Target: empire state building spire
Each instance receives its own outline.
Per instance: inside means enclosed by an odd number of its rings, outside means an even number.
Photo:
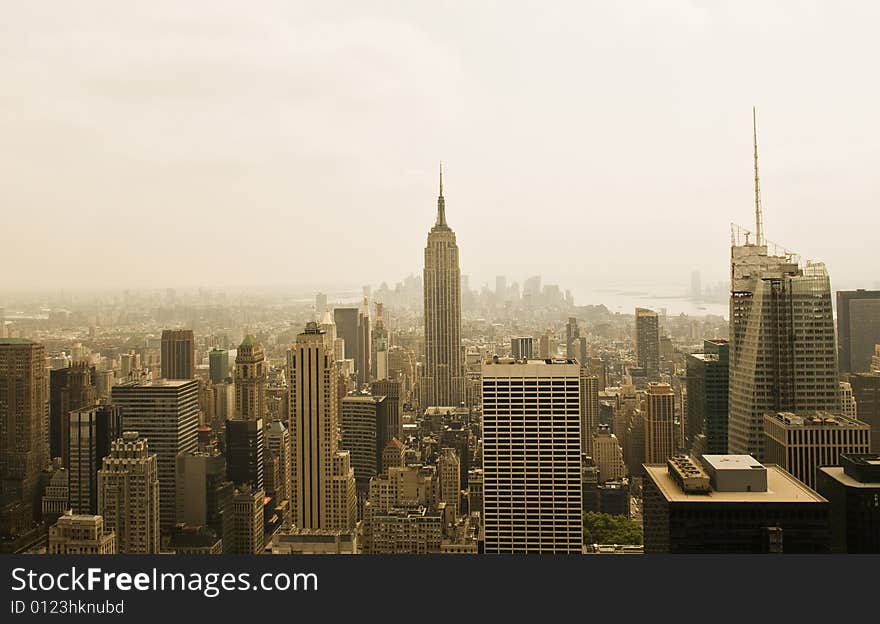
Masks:
[[[445,201],[443,195],[442,160],[440,163],[440,177],[439,194],[437,202],[437,218],[435,227],[447,227],[445,211]]]

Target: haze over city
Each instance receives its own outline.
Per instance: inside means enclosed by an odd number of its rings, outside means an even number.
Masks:
[[[438,160],[444,160],[448,219],[460,238],[462,271],[475,289],[501,273],[521,277],[539,273],[578,294],[594,287],[686,286],[691,269],[701,269],[706,283],[728,279],[729,223],[753,224],[751,105],[757,105],[766,238],[828,265],[835,287],[876,285],[876,265],[861,256],[876,244],[879,92],[860,62],[878,56],[876,5],[717,3],[707,8],[688,3],[437,3],[398,7],[380,3],[293,5],[288,3],[156,2],[148,5],[108,1],[67,4],[32,2],[8,5],[0,27],[0,128],[3,132],[0,249],[3,288],[124,288],[217,285],[341,285],[389,282],[420,272],[425,233],[434,220]]]

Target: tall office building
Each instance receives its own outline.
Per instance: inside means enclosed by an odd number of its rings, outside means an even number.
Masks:
[[[98,512],[103,516],[106,528],[116,532],[118,552],[129,554],[159,553],[160,517],[160,488],[157,455],[153,453],[147,440],[134,431],[127,431],[112,443],[110,455],[104,459],[102,467],[98,474]],[[171,518],[175,516],[174,497],[171,498]]]
[[[209,353],[209,373],[212,384],[219,384],[225,382],[226,379],[230,377],[229,372],[229,353],[226,349],[214,348]]]
[[[802,268],[795,253],[784,250],[770,254],[763,233],[758,172],[756,130],[754,151],[756,228],[753,242],[749,231],[733,229],[731,244],[730,351],[728,448],[731,453],[750,454],[761,461],[764,456],[763,415],[784,411],[797,412],[834,411],[839,407],[836,351],[829,275],[823,263],[807,262]]]
[[[676,434],[674,422],[674,394],[670,384],[650,382],[648,386],[645,397],[646,408],[644,421],[645,441],[645,464],[662,464],[676,453]]]
[[[245,554],[249,555],[260,554],[264,551],[264,490],[252,488],[248,485],[244,485],[235,491],[233,499],[233,536],[234,546],[232,550],[233,554]]]
[[[700,434],[705,435],[706,445],[705,452],[712,454],[726,454],[728,442],[728,397],[729,375],[729,344],[727,340],[713,339],[704,341],[703,353],[688,354],[686,362],[687,412],[686,419],[686,446],[691,449]]]
[[[67,448],[66,436],[68,432],[64,426],[63,419],[70,411],[93,405],[96,401],[97,391],[93,377],[94,369],[85,361],[76,361],[67,367],[51,370],[49,374],[49,429],[50,457],[61,457],[65,466],[68,460],[64,454]],[[84,511],[80,513],[90,513]]]
[[[0,515],[0,535],[9,536],[20,535],[30,529],[32,521],[40,516],[40,473],[48,461],[46,433],[46,373],[45,350],[43,345],[21,338],[0,338]]]
[[[172,380],[193,379],[195,368],[195,342],[192,330],[183,329],[177,330],[166,330],[162,331],[160,361],[162,378]]]
[[[452,516],[454,519],[458,515],[460,506],[461,484],[461,463],[455,448],[442,448],[438,462],[439,492],[439,500],[452,508]]]
[[[226,421],[226,460],[227,478],[237,486],[248,484],[255,490],[264,489],[264,427],[262,418],[248,420],[234,419]]]
[[[193,527],[209,527],[222,541],[222,552],[231,554],[234,549],[233,518],[232,504],[234,493],[234,484],[226,478],[226,464],[224,456],[213,449],[209,451],[194,451],[178,455],[176,476],[177,506],[176,515],[177,523]]]
[[[63,453],[66,460],[65,468],[68,474],[70,508],[77,514],[96,514],[98,493],[97,478],[103,458],[109,455],[112,442],[122,435],[121,414],[118,406],[105,404],[69,411],[62,419],[62,423],[68,432],[65,438],[67,446]]]
[[[569,317],[566,326],[566,358],[573,359],[577,358],[577,349],[580,337],[580,332],[576,317]]]
[[[600,414],[599,395],[599,379],[581,364],[580,380],[581,388],[580,394],[582,403],[581,433],[582,437],[581,445],[583,453],[591,454],[593,450],[593,436],[599,425]]]
[[[385,425],[383,430],[382,443],[383,447],[393,438],[403,439],[403,433],[401,415],[403,410],[403,406],[401,382],[388,379],[374,381],[371,385],[370,391],[373,396],[383,396],[387,398],[384,403],[385,415]]]
[[[356,360],[358,349],[358,335],[359,313],[358,308],[335,308],[333,311],[333,316],[335,323],[337,337],[344,340],[344,359],[349,359]]]
[[[583,540],[581,471],[581,367],[571,360],[530,360],[526,362],[494,358],[482,365],[483,429],[483,491],[485,553],[581,553]]]
[[[837,326],[839,367],[841,372],[869,372],[875,344],[880,343],[880,290],[871,291],[860,289],[855,291],[840,291],[836,292],[837,304]]]
[[[388,360],[389,340],[389,335],[388,330],[385,324],[383,303],[376,303],[376,322],[372,332],[371,356],[372,360],[371,369],[373,379],[382,380],[389,378]]]
[[[357,512],[354,473],[351,467],[349,452],[339,451],[339,407],[337,391],[336,363],[331,349],[327,346],[324,335],[315,322],[309,322],[287,354],[293,494],[293,524],[301,529],[352,529],[356,520]]]
[[[465,380],[462,364],[461,341],[461,293],[459,255],[455,234],[446,222],[445,203],[440,168],[440,191],[437,202],[437,216],[435,224],[429,232],[424,254],[424,302],[425,358],[424,373],[420,381],[420,401],[423,408],[431,406],[459,406],[465,399]]]
[[[357,346],[356,365],[356,369],[358,384],[358,388],[362,388],[371,382],[371,373],[372,359],[371,355],[372,337],[370,326],[370,320],[368,302],[367,297],[364,297],[363,304],[358,314]]]
[[[530,336],[525,337],[515,337],[511,338],[511,357],[516,360],[531,359],[534,357],[534,339]]]
[[[266,417],[266,391],[268,379],[268,372],[264,349],[253,336],[247,335],[239,346],[236,354],[234,378],[235,385],[236,419],[251,420]]]
[[[607,425],[600,425],[593,435],[592,456],[598,471],[598,483],[620,479],[626,475],[626,469],[623,459],[622,449],[615,434],[612,433]]]
[[[821,412],[808,414],[781,413],[765,414],[765,454],[767,462],[780,466],[811,488],[815,489],[817,469],[821,466],[839,466],[840,454],[864,454],[869,451],[870,429],[868,425],[838,414]]]
[[[272,458],[278,465],[278,481],[270,481],[266,478],[265,488],[268,495],[274,496],[279,503],[286,502],[286,516],[284,520],[285,527],[292,522],[292,511],[290,507],[292,496],[292,471],[291,444],[289,432],[283,421],[279,419],[274,419],[266,426],[265,435],[266,455]]]
[[[653,310],[642,308],[636,308],[635,315],[636,350],[638,366],[645,370],[648,381],[655,381],[659,379],[660,362],[659,321],[657,313]]]
[[[871,441],[870,452],[880,454],[880,373],[855,373],[850,376],[850,383],[856,404],[857,415],[859,420],[868,424],[871,428]]]
[[[390,439],[387,429],[387,398],[383,396],[376,396],[366,393],[351,393],[342,399],[341,408],[342,448],[350,453],[350,458],[360,497],[365,497],[369,487],[369,479],[381,473],[381,464],[382,452]]]
[[[160,523],[163,531],[171,529],[175,525],[176,495],[175,477],[176,471],[176,458],[179,453],[197,450],[197,431],[199,423],[198,388],[200,383],[196,380],[167,380],[161,379],[144,383],[130,382],[115,386],[112,391],[112,399],[122,411],[123,430],[135,431],[148,440],[151,452],[157,455],[158,471],[160,487]]]

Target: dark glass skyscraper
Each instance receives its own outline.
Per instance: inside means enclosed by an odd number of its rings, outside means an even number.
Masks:
[[[871,360],[875,345],[880,343],[880,291],[860,290],[853,291],[840,291],[836,292],[837,306],[838,353],[840,372],[866,372],[870,370]]]
[[[686,426],[687,446],[691,447],[699,434],[706,435],[706,452],[710,454],[726,454],[728,445],[728,386],[729,344],[726,339],[704,340],[704,348],[702,353],[688,354],[687,359],[687,409]]]

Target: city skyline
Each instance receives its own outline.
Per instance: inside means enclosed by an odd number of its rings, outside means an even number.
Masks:
[[[66,8],[13,7],[5,23],[0,68],[6,69],[9,121],[3,127],[12,148],[0,159],[11,181],[0,193],[9,210],[5,230],[30,234],[2,240],[0,264],[17,266],[3,287],[79,288],[311,284],[305,269],[318,241],[333,239],[335,224],[356,222],[358,236],[345,240],[351,255],[369,259],[354,266],[328,257],[325,283],[353,285],[418,273],[419,244],[396,233],[421,231],[432,206],[425,200],[438,159],[447,162],[447,194],[456,203],[462,270],[476,287],[501,274],[542,274],[577,291],[584,282],[605,288],[611,280],[592,268],[623,247],[636,262],[616,263],[615,280],[685,283],[692,268],[700,268],[707,282],[724,278],[726,258],[712,251],[725,243],[728,223],[749,221],[751,148],[748,108],[758,104],[767,232],[786,232],[781,244],[825,261],[840,287],[877,284],[856,250],[869,248],[878,223],[873,172],[877,164],[873,115],[880,96],[849,60],[877,52],[866,26],[875,21],[877,8],[863,5],[847,12],[815,5],[797,11],[797,21],[782,7],[728,5],[704,8],[675,4],[664,8],[560,5],[535,13],[518,4],[508,7],[504,32],[492,28],[492,10],[451,6],[440,10],[400,7],[378,18],[371,7],[305,9],[294,17],[279,4],[277,21],[257,12],[163,5],[154,15],[105,3],[110,29]],[[238,232],[257,232],[252,262],[279,269],[256,274],[234,261]],[[614,237],[590,227],[599,218],[620,225]],[[846,219],[825,220],[826,210],[844,202]],[[106,262],[92,263],[76,248],[99,250]],[[819,27],[831,30],[828,45],[815,46]],[[309,231],[292,254],[288,234]],[[834,112],[842,92],[848,93],[847,115]],[[705,54],[687,53],[696,44]]]

